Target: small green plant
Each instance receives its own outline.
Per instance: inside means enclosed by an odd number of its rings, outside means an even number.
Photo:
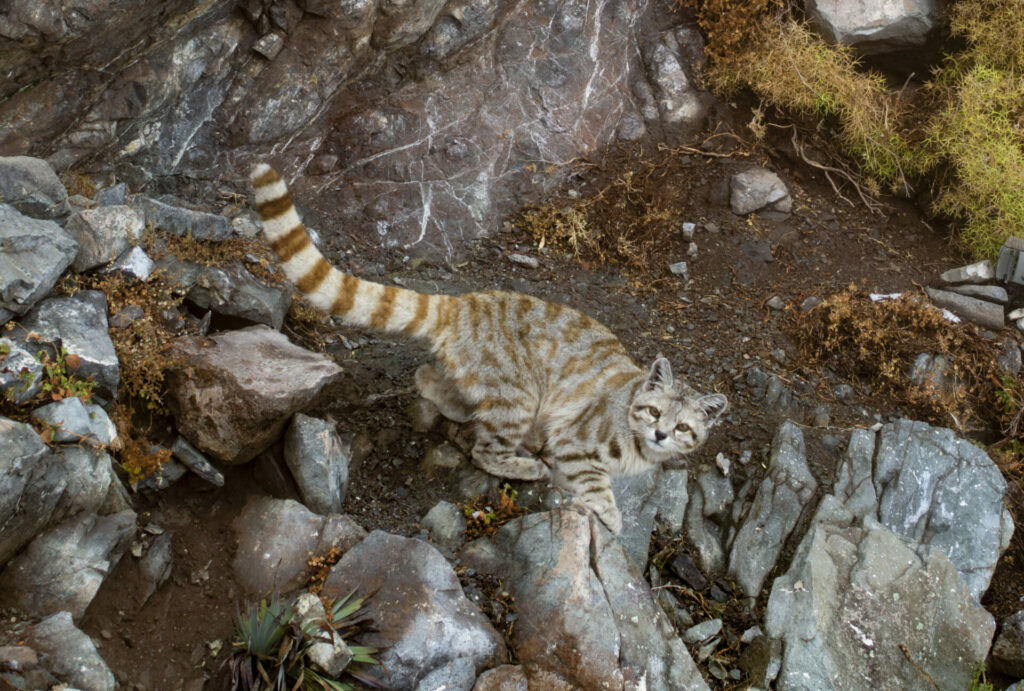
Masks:
[[[463,512],[467,519],[467,528],[465,532],[467,539],[471,540],[481,536],[493,537],[501,526],[515,518],[526,514],[527,510],[516,503],[517,491],[506,482],[501,489],[495,501],[490,503],[482,496],[476,498],[463,506]]]
[[[44,376],[40,384],[41,393],[55,402],[70,397],[77,397],[85,401],[89,401],[96,383],[90,379],[83,380],[74,375],[74,371],[80,367],[81,361],[79,356],[68,353],[64,347],[59,347],[53,357],[45,350],[39,351],[35,357],[44,367]]]
[[[236,651],[231,660],[232,689],[287,691],[302,689],[306,691],[350,691],[354,686],[341,680],[330,678],[310,665],[308,655],[311,646],[319,642],[333,641],[336,636],[345,641],[351,640],[370,629],[372,622],[359,613],[366,598],[352,598],[354,592],[330,605],[326,618],[299,623],[295,598],[283,599],[275,593],[268,602],[265,598],[237,615]],[[379,664],[375,657],[378,649],[350,644],[351,659],[343,673],[370,684],[352,664]]]
[[[987,682],[985,672],[986,670],[984,662],[979,660],[975,667],[969,687],[967,691],[994,691],[994,685]]]

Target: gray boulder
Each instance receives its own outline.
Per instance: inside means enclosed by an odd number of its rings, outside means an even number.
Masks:
[[[992,670],[1006,676],[1019,679],[1024,677],[1024,610],[1017,612],[1004,620],[1001,624],[1001,630],[991,650]]]
[[[493,543],[479,539],[462,550],[462,562],[479,570],[497,574],[515,599],[520,624],[513,628],[511,642],[532,688],[602,688],[707,689],[685,646],[653,598],[640,569],[630,560],[621,544],[594,519],[566,508],[516,519],[499,529]]]
[[[889,2],[885,0],[807,0],[806,7],[808,15],[814,25],[825,37],[834,42],[853,47],[861,54],[876,54],[919,48],[924,44],[929,33],[937,28],[941,20],[939,4],[936,0],[909,0],[905,2]]]
[[[231,236],[231,225],[227,218],[218,215],[191,210],[139,195],[133,202],[133,207],[143,215],[147,225],[181,236],[190,236],[199,240],[220,242]]]
[[[60,218],[68,214],[68,197],[66,189],[49,163],[41,159],[25,156],[12,157],[0,157],[0,202],[12,206],[23,214],[36,218],[45,219]]]
[[[811,527],[798,548],[788,572],[774,581],[764,618],[767,635],[784,640],[784,654],[775,689],[930,688],[917,671],[923,669],[944,688],[960,689],[968,687],[975,664],[986,656],[995,627],[992,617],[976,602],[946,555],[934,548],[919,556],[921,550],[867,516],[861,523],[831,494],[823,499]]]
[[[729,570],[745,594],[752,597],[759,596],[765,579],[775,564],[788,537],[813,496],[817,483],[808,466],[805,453],[803,435],[799,427],[789,420],[780,426],[772,443],[768,471],[758,489],[747,515],[732,544],[729,560]]]
[[[108,396],[115,397],[119,386],[119,363],[108,329],[106,296],[101,291],[80,291],[71,297],[48,298],[38,303],[20,323],[26,331],[36,333],[46,342],[61,345],[68,353],[79,356],[81,364],[73,373],[80,379],[93,378],[97,383],[98,390]]]
[[[6,204],[0,204],[0,284],[0,322],[6,321],[16,314],[23,314],[50,291],[63,273],[73,262],[79,250],[77,242],[53,221],[33,219],[23,215],[13,207]]]
[[[133,277],[141,281],[147,281],[154,269],[155,265],[153,261],[141,247],[134,246],[121,253],[110,265],[105,271],[110,272],[120,272]]]
[[[0,567],[43,529],[81,513],[94,512],[114,503],[109,498],[119,485],[113,472],[110,457],[102,451],[81,447],[64,447],[50,452],[35,431],[28,425],[0,417],[0,526]],[[25,501],[24,497],[31,497],[33,501]]]
[[[471,691],[476,681],[476,672],[474,660],[466,658],[458,658],[434,670],[419,681],[415,687],[416,691]]]
[[[307,560],[314,555],[326,555],[334,546],[345,552],[366,537],[366,532],[346,515],[319,516],[296,501],[257,496],[250,499],[233,523],[238,545],[233,563],[235,573],[240,582],[250,593],[261,594],[275,589],[284,592],[300,587],[305,583],[308,570]]]
[[[291,304],[291,287],[284,284],[270,285],[258,280],[239,263],[216,267],[180,260],[173,256],[165,256],[155,262],[154,266],[187,291],[186,297],[200,307],[210,309],[219,314],[241,318],[251,322],[265,324],[279,331]]]
[[[20,343],[7,338],[0,338],[0,396],[8,395],[15,404],[20,405],[32,399],[40,390],[40,383],[43,373],[43,365],[34,355],[26,344]]]
[[[80,444],[98,447],[113,447],[117,439],[117,429],[103,408],[95,404],[85,403],[78,397],[69,397],[34,409],[31,414],[32,418],[50,427],[53,431],[52,442]]]
[[[90,637],[76,628],[69,612],[58,612],[48,617],[30,629],[26,638],[32,647],[38,652],[41,664],[59,679],[72,687],[86,691],[114,691],[116,684],[114,676],[98,652]]]
[[[265,326],[255,326],[239,330],[220,333],[210,339],[180,337],[174,341],[169,355],[175,362],[167,377],[170,403],[182,435],[202,451],[223,462],[234,465],[249,461],[279,438],[289,418],[312,401],[323,387],[340,375],[341,369],[328,358],[292,345],[285,336]]]
[[[143,218],[128,206],[103,206],[95,208],[83,210],[71,215],[64,228],[79,244],[79,252],[72,266],[76,272],[83,272],[112,262],[138,238],[144,227]]]
[[[61,611],[68,611],[76,620],[82,616],[104,580],[123,555],[135,531],[137,517],[132,510],[101,517],[88,513],[81,514],[36,537],[22,554],[11,561],[0,575],[0,602],[36,616],[45,616]]]
[[[295,480],[304,503],[316,514],[340,513],[346,495],[351,457],[350,449],[340,438],[333,423],[296,413],[284,437],[284,458]]]
[[[754,167],[732,176],[730,205],[734,214],[743,215],[767,208],[771,210],[787,213],[791,210],[792,200],[786,186],[776,173],[761,167]]]
[[[323,594],[334,597],[345,596],[354,589],[361,594],[375,593],[364,605],[365,612],[374,620],[377,632],[365,637],[366,644],[379,648],[378,659],[382,665],[364,671],[385,689],[414,689],[417,683],[431,673],[460,659],[471,661],[476,673],[505,661],[507,652],[502,637],[466,597],[453,569],[437,550],[426,542],[375,531],[348,552],[333,568],[323,587]]]
[[[902,419],[883,427],[878,438],[872,479],[878,498],[877,519],[881,524],[913,542],[921,559],[927,559],[930,549],[936,548],[948,556],[975,599],[979,599],[987,588],[999,557],[1009,544],[1013,529],[1013,520],[1003,503],[1007,485],[1000,471],[983,450],[947,429],[934,427],[924,423]]]

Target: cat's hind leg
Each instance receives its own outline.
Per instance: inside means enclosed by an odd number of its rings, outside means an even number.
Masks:
[[[554,459],[556,485],[573,493],[616,535],[622,531],[622,518],[614,497],[608,472],[601,464],[597,454],[575,450],[564,452]]]
[[[534,416],[532,411],[508,401],[497,399],[485,399],[477,408],[473,415],[476,437],[471,454],[474,463],[483,470],[496,476],[527,481],[545,479],[550,476],[550,471],[546,464],[538,458],[526,455],[523,444],[534,423]]]
[[[417,389],[422,397],[435,404],[445,418],[458,423],[468,422],[471,418],[471,407],[459,393],[454,383],[445,377],[433,366],[429,364],[425,364],[418,368],[415,374],[415,381]]]

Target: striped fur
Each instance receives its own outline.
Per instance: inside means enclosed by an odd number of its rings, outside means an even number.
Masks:
[[[613,532],[620,532],[622,521],[610,488],[609,474],[640,472],[679,458],[699,447],[728,404],[723,395],[701,395],[673,378],[668,361],[660,357],[649,372],[638,367],[609,329],[575,310],[521,294],[496,291],[471,293],[460,296],[431,295],[363,280],[335,269],[311,242],[280,176],[267,165],[258,165],[252,173],[256,207],[262,216],[264,234],[278,255],[288,277],[313,305],[354,325],[422,340],[430,348],[436,363],[419,368],[415,380],[422,396],[435,403],[446,418],[474,425],[473,460],[481,469],[504,478],[534,480],[552,477],[556,484],[577,494]]]

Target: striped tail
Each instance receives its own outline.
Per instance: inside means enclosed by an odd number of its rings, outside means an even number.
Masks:
[[[285,183],[276,171],[266,164],[258,164],[250,175],[255,193],[254,203],[262,218],[263,232],[277,254],[288,277],[313,305],[354,325],[374,328],[382,331],[437,339],[444,327],[453,321],[456,297],[425,294],[363,280],[335,269],[313,244],[295,209]]]

